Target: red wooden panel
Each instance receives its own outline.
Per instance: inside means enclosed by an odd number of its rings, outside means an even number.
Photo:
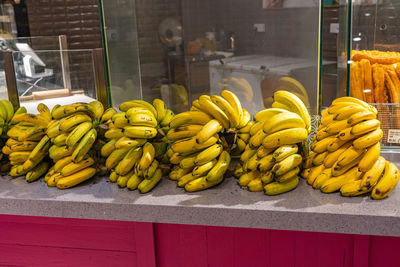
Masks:
[[[317,258],[314,253],[317,251],[318,239],[318,234],[311,232],[295,232],[295,267],[319,267]]]
[[[355,235],[353,236],[354,240],[353,260],[353,264],[352,267],[363,267],[368,266],[369,262],[369,249],[370,243],[369,245],[370,236],[360,235]]]
[[[128,251],[132,252],[136,250],[135,233],[134,223],[113,221],[69,219],[16,216],[0,216],[0,243],[8,244],[32,245],[71,248],[81,248],[122,251]]]
[[[213,267],[213,266],[218,267],[228,267],[235,266],[234,255],[234,228],[228,227],[207,227],[207,240],[208,262],[208,266]]]
[[[271,256],[270,249],[269,230],[256,229],[240,228],[234,228],[234,266],[250,266],[254,267],[259,266],[268,266],[268,260]]]
[[[184,267],[188,266],[193,267],[200,267],[207,266],[207,245],[206,228],[205,226],[183,225],[179,225],[180,233],[180,243],[178,244],[180,249],[179,254],[175,256],[179,258],[178,265],[174,266],[180,266]]]
[[[149,223],[137,222],[135,225],[135,230],[136,238],[132,239],[136,241],[137,255],[137,266],[156,267],[156,257],[155,252],[154,235],[153,224]]]
[[[353,252],[353,239],[352,235],[339,234],[321,233],[314,233],[318,235],[318,242],[317,249],[315,255],[318,260],[318,266],[330,267],[345,266],[352,266]]]
[[[157,223],[155,226],[155,240],[156,252],[157,266],[164,267],[174,267],[178,265],[180,252],[179,241],[180,236],[179,233],[179,226],[174,224],[161,224]]]
[[[14,245],[10,244],[0,244],[0,266],[22,266],[37,267],[50,266],[54,267],[63,266],[94,266],[98,267],[107,266],[138,266],[136,263],[136,253],[132,252],[125,252],[101,250],[80,249],[47,247]]]
[[[400,237],[390,237],[370,236],[369,261],[369,267],[396,267],[400,266],[399,253],[400,255]]]
[[[290,266],[295,266],[295,232],[285,231],[271,230],[270,249],[270,267],[277,266],[283,267]]]

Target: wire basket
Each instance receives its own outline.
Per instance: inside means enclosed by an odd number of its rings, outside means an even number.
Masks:
[[[400,104],[390,103],[371,103],[370,105],[374,106],[378,111],[377,118],[380,120],[381,124],[380,126],[383,131],[383,137],[381,142],[382,148],[389,149],[398,149],[400,153]]]

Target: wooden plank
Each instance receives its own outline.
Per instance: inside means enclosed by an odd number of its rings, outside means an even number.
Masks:
[[[277,265],[268,265],[268,260],[271,256],[270,249],[269,230],[260,229],[238,228],[234,228],[234,266],[250,266],[254,267],[259,266],[279,266]]]
[[[156,265],[156,258],[155,249],[154,236],[153,223],[136,222],[134,223],[135,235],[130,236],[131,240],[136,240],[137,256],[137,262],[138,266],[155,267]]]
[[[179,234],[180,240],[178,245],[179,249],[178,255],[175,256],[179,258],[179,260],[175,266],[179,266],[186,267],[184,266],[196,267],[200,267],[207,266],[207,247],[206,226],[184,225],[176,225],[176,227],[179,227]]]
[[[156,254],[157,266],[162,267],[173,267],[178,266],[178,262],[180,262],[179,258],[181,253],[179,245],[180,241],[180,231],[179,227],[175,224],[166,224],[156,223],[154,226]]]
[[[208,266],[213,267],[213,266],[218,267],[224,267],[224,266],[228,267],[235,266],[234,257],[234,228],[228,227],[206,227],[207,237],[207,248],[208,262]]]
[[[399,267],[399,259],[398,259],[400,248],[400,238],[397,237],[370,236],[369,260],[369,267]]]
[[[370,236],[356,235],[353,236],[354,241],[353,258],[353,262],[352,267],[363,267],[368,266],[369,262],[369,256]]]
[[[135,232],[134,223],[112,221],[86,220],[51,218],[39,218],[20,216],[0,216],[0,242],[4,244],[32,245],[71,248],[110,250],[132,252],[136,251]]]
[[[318,262],[318,266],[331,267],[343,266],[347,266],[349,261],[351,262],[353,253],[352,246],[353,240],[351,235],[341,234],[319,233],[317,249],[315,254],[317,258]]]
[[[271,230],[270,247],[270,267],[277,266],[283,267],[290,266],[295,266],[295,232],[289,231]]]
[[[136,264],[137,260],[136,253],[132,252],[109,251],[105,250],[99,250],[63,248],[51,247],[27,246],[11,244],[0,244],[0,266],[27,266],[31,267],[40,266],[50,266],[54,267],[63,266],[94,266],[98,267],[107,266],[140,266]]]
[[[317,250],[318,238],[318,233],[308,232],[295,232],[295,267],[318,267],[317,257],[314,255]]]

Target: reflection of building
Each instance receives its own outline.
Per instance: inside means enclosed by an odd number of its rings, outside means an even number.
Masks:
[[[263,8],[267,9],[270,8],[278,8],[282,7],[283,1],[284,0],[263,0]]]

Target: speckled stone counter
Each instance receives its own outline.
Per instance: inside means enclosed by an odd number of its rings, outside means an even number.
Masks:
[[[26,183],[22,178],[12,179],[7,176],[0,176],[0,214],[25,215],[76,218],[139,221],[167,223],[190,224],[258,228],[324,232],[400,236],[400,191],[398,187],[386,200],[374,201],[367,197],[343,198],[338,193],[327,195],[313,189],[302,180],[298,188],[290,193],[272,197],[266,196],[262,192],[254,193],[241,189],[236,183],[236,179],[232,178],[226,179],[219,187],[196,193],[187,193],[182,189],[176,187],[176,183],[165,178],[152,192],[142,195],[136,191],[131,192],[126,189],[121,189],[115,184],[111,184],[106,178],[98,177],[72,189],[66,190],[59,190],[55,188],[48,188],[44,182],[40,181],[30,184]]]

